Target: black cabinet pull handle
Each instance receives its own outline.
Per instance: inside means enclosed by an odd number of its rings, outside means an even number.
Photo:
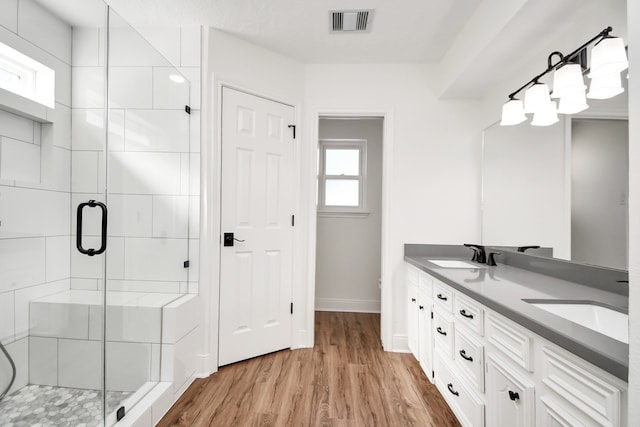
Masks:
[[[411,302],[416,302],[416,298],[411,298]]]
[[[459,353],[462,358],[470,362],[474,361],[472,360],[474,359],[470,356],[467,356],[465,350],[463,349],[462,351],[461,349]]]
[[[443,294],[437,294],[437,298],[441,300],[446,301],[447,299],[447,297],[442,295]]]
[[[438,326],[436,329],[438,333],[444,336],[448,335],[447,334],[446,332],[441,329],[442,328]]]
[[[424,306],[420,305],[419,308],[420,310],[424,310]]]
[[[519,394],[516,392],[510,391],[509,389],[509,397],[511,401],[515,401],[519,399]]]
[[[450,382],[447,386],[450,393],[456,396],[459,396],[459,392],[455,391],[453,388],[452,382],[451,384]]]
[[[107,244],[107,208],[105,204],[91,199],[89,202],[80,203],[77,208],[77,218],[76,241],[76,246],[79,252],[89,256],[99,255],[105,252]],[[102,214],[101,229],[101,246],[97,250],[92,248],[86,249],[82,246],[83,228],[83,211],[86,206],[93,208],[97,206],[101,209]]]
[[[463,309],[458,312],[462,315],[462,316],[473,320],[474,316],[475,315],[467,313],[465,309]]]

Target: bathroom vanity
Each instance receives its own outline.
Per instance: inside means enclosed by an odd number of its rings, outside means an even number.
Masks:
[[[627,426],[628,324],[628,288],[626,271],[596,267],[502,250],[496,257],[497,267],[471,261],[472,251],[460,245],[405,245],[405,279],[407,288],[408,344],[428,378],[435,384],[464,426]]]

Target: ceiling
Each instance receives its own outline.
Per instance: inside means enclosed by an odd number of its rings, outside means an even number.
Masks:
[[[546,67],[546,56],[553,50],[565,51],[576,46],[556,46],[553,42],[560,37],[586,39],[611,23],[609,18],[596,19],[595,27],[587,22],[602,10],[621,10],[626,32],[626,0],[461,0],[114,0],[104,0],[133,26],[183,26],[202,25],[218,29],[307,64],[408,63],[425,64],[436,95],[443,98],[482,97],[490,87],[497,85],[507,75],[524,75],[540,71]],[[374,9],[370,32],[362,33],[329,33],[329,10]],[[89,15],[89,4],[104,4],[98,0],[37,0],[76,25]],[[530,70],[532,57],[540,62],[540,69]]]

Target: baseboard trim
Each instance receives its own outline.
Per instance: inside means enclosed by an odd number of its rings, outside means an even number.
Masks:
[[[392,341],[392,347],[391,351],[401,353],[410,353],[410,350],[408,346],[408,336],[405,334],[394,334]]]
[[[380,309],[381,305],[380,301],[368,300],[354,300],[346,299],[324,298],[316,298],[315,307],[315,311],[325,311],[348,312],[373,313],[380,313]]]

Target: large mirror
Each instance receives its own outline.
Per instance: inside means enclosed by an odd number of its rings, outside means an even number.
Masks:
[[[535,127],[526,122],[516,126],[501,126],[497,122],[485,129],[483,140],[482,201],[482,240],[485,245],[504,246],[538,245],[552,248],[554,257],[595,265],[626,270],[628,265],[628,144],[627,97],[625,93],[609,100],[597,101],[590,100],[590,109],[581,114],[563,117],[559,123],[548,127]]]

